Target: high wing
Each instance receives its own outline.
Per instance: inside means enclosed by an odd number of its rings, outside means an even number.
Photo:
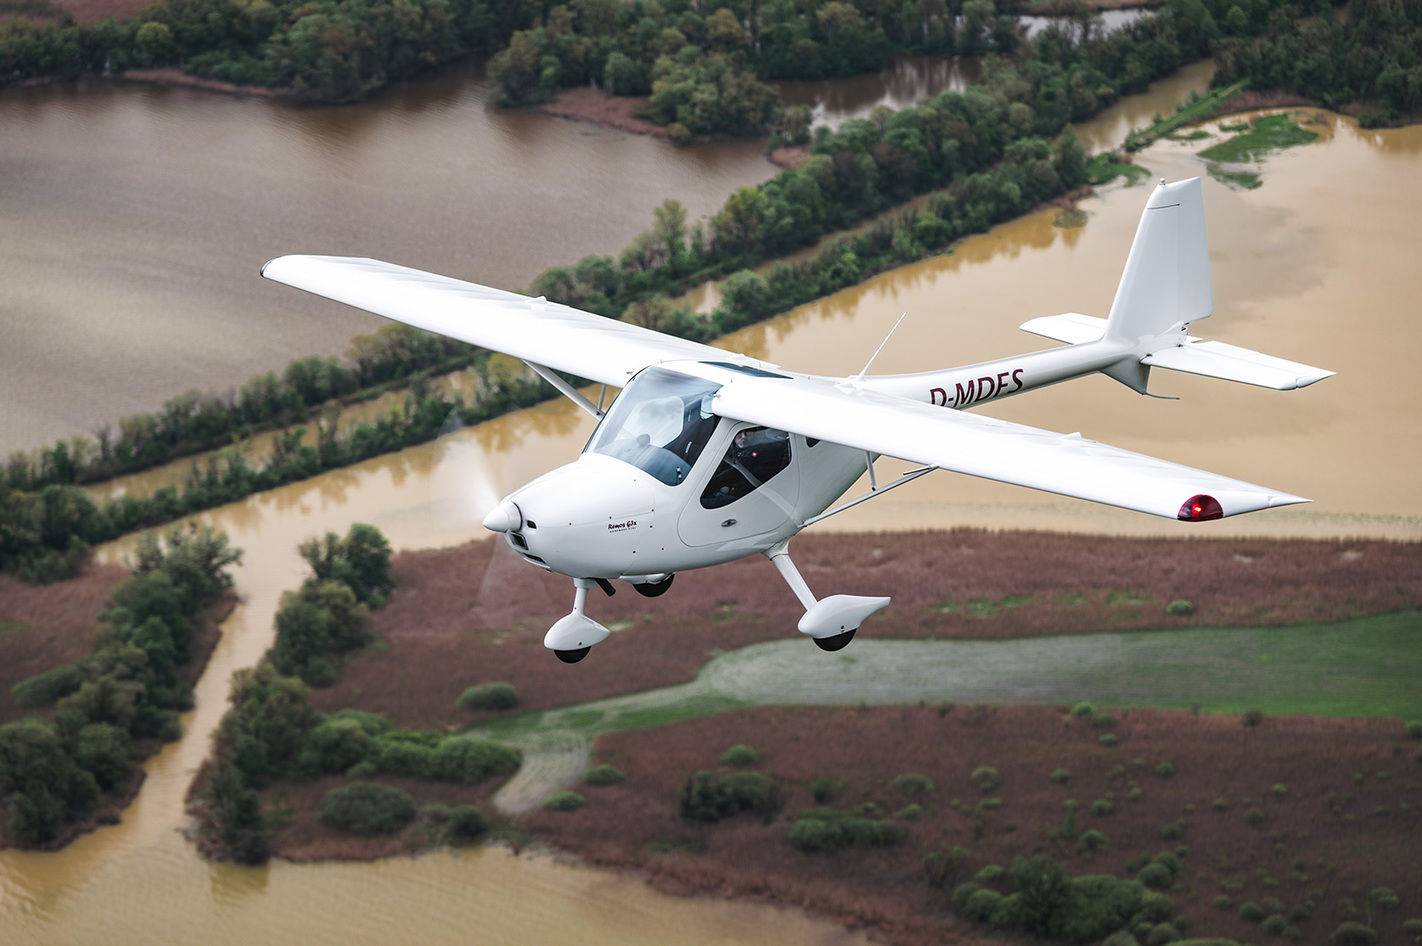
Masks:
[[[263,276],[385,317],[564,372],[620,388],[634,373],[649,365],[673,360],[720,361],[767,367],[774,366],[705,345],[667,335],[563,305],[363,257],[285,256],[270,260],[261,270]]]
[[[1192,519],[1212,518],[1308,501],[1303,498],[1098,443],[1075,434],[1065,435],[884,394],[821,378],[769,378],[742,376],[722,386],[711,404],[716,414],[932,466],[1171,518]],[[1211,497],[1220,504],[1217,511],[1206,501],[1190,515],[1191,504]]]

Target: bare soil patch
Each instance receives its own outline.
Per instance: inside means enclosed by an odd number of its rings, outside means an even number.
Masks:
[[[34,712],[16,707],[9,696],[11,688],[24,679],[76,661],[92,652],[99,613],[107,607],[108,596],[114,587],[129,576],[129,572],[118,564],[99,565],[90,560],[77,578],[49,585],[30,586],[7,574],[0,574],[0,724],[17,720]]]
[[[808,146],[798,146],[796,147],[783,147],[771,149],[768,156],[771,162],[782,168],[796,170],[812,155]]]
[[[1038,533],[955,530],[904,534],[805,535],[796,539],[791,551],[815,593],[891,594],[894,604],[862,627],[863,637],[999,638],[1144,629],[1271,625],[1340,619],[1422,605],[1422,557],[1416,544],[1338,541],[1116,539]],[[571,582],[516,560],[499,539],[489,539],[454,549],[403,553],[394,560],[397,589],[372,624],[383,645],[347,662],[337,686],[313,693],[313,703],[324,711],[353,706],[385,714],[399,726],[430,729],[462,727],[481,718],[457,709],[453,701],[469,685],[498,680],[514,684],[526,709],[544,709],[687,682],[711,656],[751,643],[797,636],[798,604],[771,564],[759,557],[677,576],[673,589],[658,599],[644,599],[623,584],[613,599],[595,591],[587,612],[615,632],[579,665],[561,665],[542,645],[543,634],[572,604]],[[1193,615],[1168,615],[1165,606],[1180,598],[1195,606]]]
[[[539,110],[561,117],[634,133],[669,138],[670,134],[666,128],[637,117],[635,111],[648,100],[644,97],[623,97],[611,95],[600,89],[584,87],[559,91],[552,100],[537,106]]]
[[[320,804],[327,791],[351,782],[341,775],[305,782],[283,782],[264,794],[264,807],[279,827],[271,842],[273,855],[295,862],[330,860],[374,860],[379,858],[417,853],[428,849],[437,842],[439,825],[420,819],[399,833],[382,837],[360,837],[327,827],[319,821]],[[487,808],[489,798],[504,780],[491,779],[477,785],[463,785],[402,778],[381,777],[373,781],[403,789],[413,796],[420,806],[438,802],[448,806],[471,804]]]
[[[59,0],[54,4],[70,14],[78,23],[96,23],[106,18],[124,20],[137,15],[152,4],[153,0]]]
[[[239,85],[219,80],[191,75],[174,68],[141,70],[137,69],[121,72],[118,77],[124,80],[162,86],[181,86],[225,93],[274,98],[282,98],[294,96],[295,90],[246,85]]]
[[[863,709],[774,708],[742,711],[658,728],[605,735],[597,741],[596,760],[618,766],[628,777],[616,786],[581,789],[589,804],[572,813],[534,812],[526,823],[538,838],[600,866],[641,870],[652,884],[669,892],[758,898],[799,907],[902,945],[992,938],[952,915],[945,892],[929,885],[923,864],[927,853],[961,844],[972,854],[954,882],[966,881],[988,863],[1007,867],[1015,857],[1047,852],[1073,875],[1107,873],[1128,877],[1143,855],[1182,850],[1184,867],[1169,894],[1190,935],[1260,942],[1270,938],[1237,911],[1248,900],[1285,915],[1307,945],[1325,946],[1329,935],[1376,885],[1393,888],[1403,903],[1375,923],[1384,944],[1405,942],[1400,923],[1422,911],[1422,859],[1417,856],[1422,820],[1422,754],[1396,721],[1269,716],[1247,733],[1239,717],[1142,710],[1117,712],[1115,748],[1099,745],[1101,730],[1057,707],[928,707]],[[762,753],[759,767],[784,783],[784,810],[768,822],[744,815],[710,827],[682,820],[676,797],[689,773],[716,769],[719,753],[742,742]],[[914,801],[924,809],[920,821],[902,820],[908,839],[898,847],[820,855],[800,854],[787,840],[797,812],[816,804],[806,785],[818,775],[838,780],[834,807],[885,819]],[[1063,800],[1078,800],[1077,831],[1098,830],[1108,839],[1104,850],[1085,854],[1075,839],[1062,837]],[[1003,781],[990,795],[1001,802],[975,825],[971,812],[985,795],[968,778],[976,767],[996,767]],[[937,787],[925,796],[907,797],[890,787],[895,776],[907,773],[927,775]],[[1112,803],[1110,815],[1092,814],[1097,799]],[[1048,778],[1058,768],[1071,773],[1065,785]],[[1163,838],[1162,830],[1176,823],[1184,836]],[[1262,813],[1259,825],[1245,819],[1251,808]],[[1174,768],[1168,778],[1156,771],[1166,761]],[[1221,895],[1231,898],[1226,909],[1212,904]]]

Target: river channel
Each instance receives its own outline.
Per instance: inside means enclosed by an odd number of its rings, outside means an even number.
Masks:
[[[188,735],[149,762],[149,780],[120,825],[95,832],[56,854],[0,853],[0,938],[8,943],[289,942],[606,942],[807,943],[856,941],[829,925],[769,907],[667,899],[625,879],[494,849],[364,865],[274,865],[256,870],[204,863],[185,839],[182,797],[222,710],[231,671],[254,663],[269,644],[276,597],[301,579],[294,544],[307,536],[362,520],[379,526],[399,549],[447,544],[478,535],[477,511],[492,498],[575,455],[590,428],[585,416],[556,403],[511,415],[462,435],[248,499],[200,517],[226,530],[247,555],[235,578],[244,601],[230,619],[185,724]],[[1089,437],[1311,496],[1319,502],[1300,510],[1278,510],[1216,524],[1213,535],[1367,535],[1422,538],[1422,496],[1416,488],[1422,381],[1411,362],[1422,343],[1413,285],[1422,194],[1422,128],[1361,133],[1353,123],[1322,113],[1319,141],[1265,160],[1261,188],[1244,192],[1213,179],[1195,152],[1206,143],[1161,141],[1137,157],[1153,174],[1173,179],[1203,174],[1217,313],[1195,333],[1337,370],[1340,374],[1304,391],[1281,393],[1157,372],[1151,391],[1182,400],[1145,399],[1102,377],[994,405],[994,415]],[[728,339],[726,345],[788,366],[840,375],[858,372],[902,310],[910,315],[876,362],[875,371],[900,372],[975,361],[1047,345],[1015,329],[1026,318],[1066,311],[1105,314],[1148,189],[1115,186],[1082,203],[1086,226],[1057,228],[1054,211],[1034,214],[963,243],[955,253],[901,269]],[[897,529],[969,525],[1182,535],[1186,527],[946,474],[936,474],[831,521],[840,529]],[[1180,93],[1179,83],[1111,110],[1146,114],[1169,110]],[[299,309],[297,294],[280,292],[262,304],[288,314]],[[1081,132],[1090,140],[1125,120],[1110,112]]]

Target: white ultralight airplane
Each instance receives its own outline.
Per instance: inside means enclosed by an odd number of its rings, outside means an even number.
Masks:
[[[763,553],[775,565],[806,610],[797,627],[827,652],[846,646],[863,620],[889,603],[889,597],[814,596],[788,555],[788,541],[804,527],[936,469],[951,470],[1194,523],[1307,500],[1300,497],[1066,435],[966,413],[962,409],[1099,371],[1144,394],[1152,366],[1286,390],[1308,385],[1333,373],[1188,334],[1189,324],[1212,314],[1213,301],[1200,180],[1156,186],[1142,215],[1108,319],[1072,313],[1032,319],[1021,327],[1067,345],[965,367],[909,374],[837,378],[806,374],[547,301],[365,258],[283,256],[264,265],[263,276],[411,325],[519,358],[600,422],[580,457],[514,491],[483,520],[527,561],[575,580],[574,610],[550,628],[543,643],[565,662],[577,662],[610,631],[584,614],[589,589],[620,579],[647,597],[663,594],[676,573]],[[622,391],[604,412],[556,372],[592,379]],[[874,482],[873,459],[885,454],[922,465],[883,487]],[[868,469],[873,488],[864,496],[830,507]]]

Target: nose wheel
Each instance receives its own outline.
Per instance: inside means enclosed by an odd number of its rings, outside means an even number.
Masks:
[[[575,597],[573,611],[553,625],[544,637],[544,646],[549,649],[564,663],[575,663],[581,661],[587,654],[592,646],[606,639],[610,633],[607,628],[586,617],[584,610],[589,590],[599,584],[598,579],[574,579]]]

